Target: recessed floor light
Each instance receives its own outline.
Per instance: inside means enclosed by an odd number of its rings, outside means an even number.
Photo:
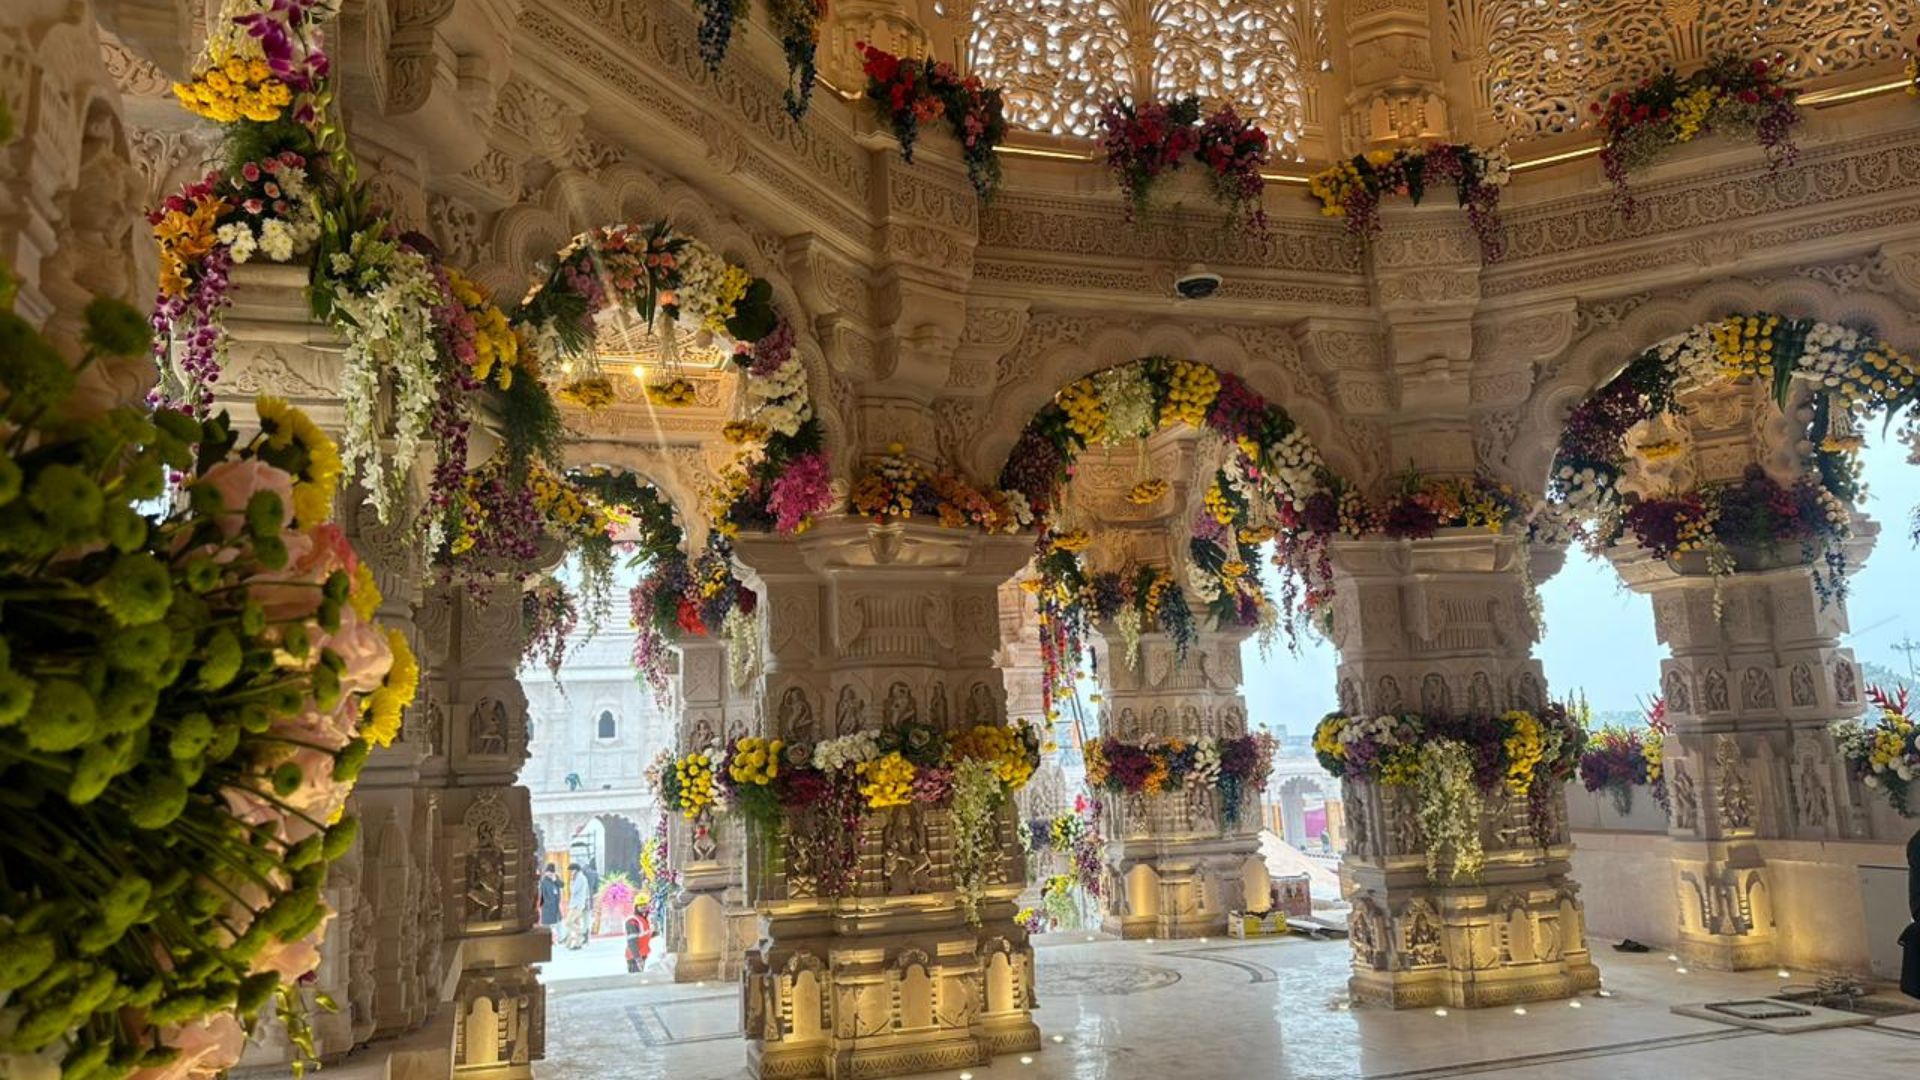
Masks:
[[[1573,1000],[1568,1003],[1570,1008],[1578,1009],[1582,1007],[1582,1003],[1577,1000]]]
[[[1436,1008],[1434,1011],[1434,1015],[1441,1017],[1449,1015],[1447,1008]]]
[[[1022,1065],[1031,1065],[1033,1061],[1032,1056],[1022,1055],[1019,1060]]]
[[[959,1080],[973,1080],[973,1074],[969,1072],[963,1072],[959,1074]]]
[[[1598,997],[1603,998],[1609,998],[1613,996],[1611,991],[1604,989],[1600,989],[1596,992]]]
[[[1064,1042],[1064,1035],[1055,1034],[1051,1038],[1054,1043],[1058,1044]]]
[[[1527,1009],[1524,1007],[1515,1007],[1513,1011],[1515,1015],[1527,1015]]]
[[[1203,944],[1207,943],[1209,939],[1206,937],[1199,937],[1198,941]]]
[[[1791,977],[1791,972],[1783,969],[1777,972],[1778,978],[1786,979]]]
[[[1155,939],[1150,937],[1145,939],[1145,943],[1150,945],[1155,943]]]
[[[1683,966],[1675,968],[1675,973],[1684,975],[1688,973],[1689,969]]]
[[[1676,954],[1668,954],[1666,958],[1669,962],[1678,962],[1679,958]]]

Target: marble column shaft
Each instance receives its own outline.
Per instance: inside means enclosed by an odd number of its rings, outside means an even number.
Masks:
[[[1343,788],[1349,832],[1342,877],[1352,908],[1353,998],[1401,1007],[1497,1005],[1570,996],[1599,982],[1586,945],[1577,885],[1571,880],[1564,794],[1555,791],[1549,799],[1546,843],[1532,835],[1526,799],[1487,795],[1480,831],[1487,864],[1475,878],[1430,880],[1413,790],[1348,779]],[[1530,651],[1540,632],[1530,608],[1523,569],[1538,581],[1558,565],[1560,550],[1532,550],[1516,536],[1457,528],[1430,539],[1338,541],[1333,544],[1336,595],[1331,638],[1341,651],[1338,679],[1340,708],[1355,717],[1409,712],[1440,716],[1540,709],[1547,701],[1544,677]]]
[[[1032,951],[1013,915],[1023,876],[1010,804],[1001,812],[998,864],[989,868],[977,926],[964,919],[954,888],[950,814],[914,806],[869,814],[856,840],[859,859],[850,896],[825,897],[815,874],[819,846],[838,840],[838,823],[820,822],[781,838],[753,837],[747,863],[750,894],[761,915],[762,940],[747,956],[743,1001],[751,1067],[758,1076],[874,1077],[981,1065],[998,1053],[1037,1049],[1040,1035],[1032,1020]],[[810,742],[913,720],[950,731],[1005,722],[1005,688],[992,660],[1000,638],[996,591],[1029,557],[1030,541],[910,524],[876,527],[857,520],[827,519],[797,538],[741,536],[735,549],[762,598],[764,732],[791,742]]]

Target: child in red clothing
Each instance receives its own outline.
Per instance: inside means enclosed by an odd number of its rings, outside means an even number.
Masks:
[[[626,947],[625,952],[629,973],[640,973],[645,967],[650,951],[650,941],[653,931],[647,914],[648,898],[644,896],[636,896],[634,903],[634,909],[625,922]]]

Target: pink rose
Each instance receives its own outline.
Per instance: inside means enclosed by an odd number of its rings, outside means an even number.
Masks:
[[[379,687],[392,666],[392,653],[384,633],[377,625],[361,621],[349,608],[342,611],[340,630],[326,638],[324,646],[333,650],[345,664],[342,679],[343,688],[352,693],[367,693]]]
[[[219,495],[224,509],[216,518],[224,535],[229,538],[237,536],[244,529],[246,509],[252,497],[262,491],[272,492],[280,498],[279,528],[284,531],[292,512],[292,477],[284,471],[257,459],[221,462],[210,469],[201,480]]]
[[[246,1043],[246,1031],[231,1013],[216,1013],[196,1022],[162,1028],[160,1032],[161,1043],[179,1050],[178,1055],[168,1064],[135,1072],[130,1080],[199,1080],[215,1076],[229,1069],[238,1062]]]
[[[271,942],[251,961],[249,968],[252,973],[271,971],[277,972],[285,983],[291,984],[316,969],[321,961],[320,944],[324,940],[326,923],[334,916],[329,912],[318,929],[306,937],[292,942]]]

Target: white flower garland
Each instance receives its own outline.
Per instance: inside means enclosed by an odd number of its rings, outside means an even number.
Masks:
[[[1151,434],[1155,426],[1154,391],[1145,374],[1144,364],[1134,363],[1101,371],[1094,378],[1095,390],[1107,413],[1106,431],[1103,442],[1112,444]]]
[[[957,899],[968,921],[978,925],[978,905],[985,895],[991,861],[999,855],[994,826],[1003,790],[992,762],[974,759],[963,759],[954,768],[952,783],[953,863]]]
[[[1417,816],[1425,843],[1428,878],[1437,879],[1442,857],[1450,857],[1452,879],[1476,876],[1486,863],[1480,836],[1482,801],[1473,777],[1473,765],[1465,745],[1450,739],[1435,739],[1421,749],[1422,763],[1415,776]]]
[[[381,522],[388,522],[402,487],[400,474],[387,475],[392,463],[412,463],[427,430],[438,387],[433,311],[442,298],[425,257],[363,232],[354,236],[350,251],[333,254],[329,269],[330,301],[346,342],[342,368],[343,432],[340,449],[344,473],[354,475],[358,465],[371,504]],[[390,430],[381,431],[375,407],[384,381],[392,393]],[[391,453],[382,450],[383,437],[392,439]]]
[[[877,734],[873,731],[867,730],[822,741],[815,746],[812,761],[813,767],[824,772],[837,772],[842,769],[877,759],[880,755]]]

